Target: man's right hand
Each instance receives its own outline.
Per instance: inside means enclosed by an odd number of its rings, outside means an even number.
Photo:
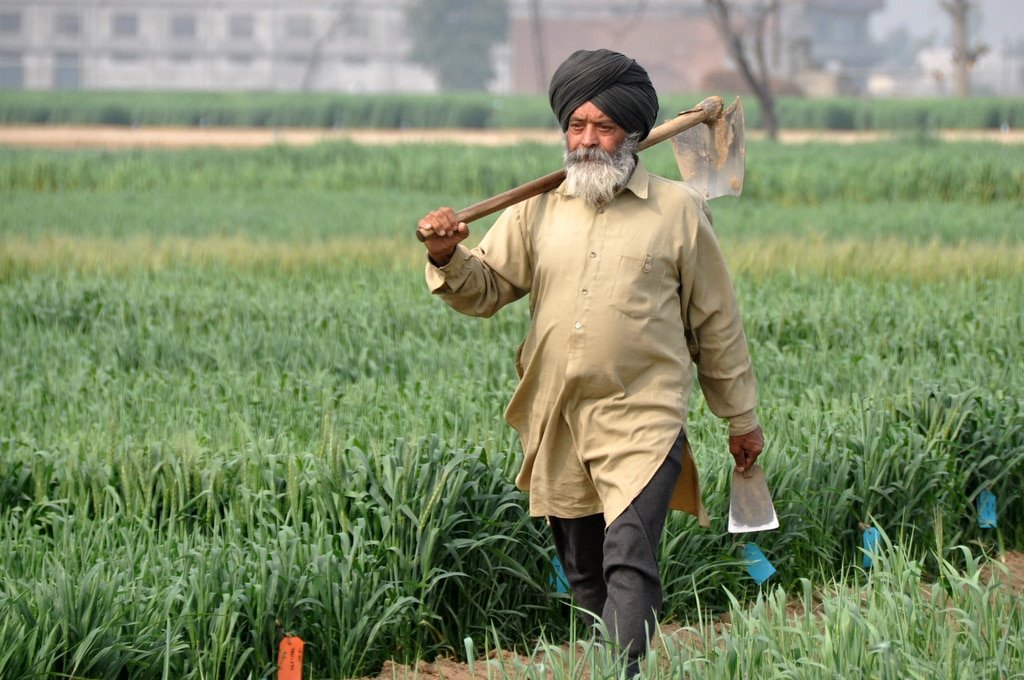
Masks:
[[[466,222],[459,222],[453,209],[446,206],[432,211],[418,221],[418,231],[424,238],[423,242],[433,263],[437,266],[443,266],[448,263],[458,244],[469,236],[469,230]]]
[[[764,438],[762,429],[759,425],[752,431],[742,435],[729,436],[729,450],[735,461],[735,471],[744,472],[754,464],[764,447]]]

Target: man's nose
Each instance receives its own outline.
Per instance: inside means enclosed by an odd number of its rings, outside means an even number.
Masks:
[[[599,145],[599,141],[596,129],[596,127],[587,125],[584,129],[580,141],[583,146],[588,147],[594,147]]]

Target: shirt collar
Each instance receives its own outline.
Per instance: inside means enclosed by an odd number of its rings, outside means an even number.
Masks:
[[[649,173],[639,158],[637,158],[636,166],[623,190],[628,190],[641,199],[646,199],[648,195],[649,183]]]

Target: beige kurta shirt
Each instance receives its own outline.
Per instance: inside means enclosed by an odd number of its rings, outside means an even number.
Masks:
[[[611,203],[598,209],[564,193],[564,186],[511,207],[502,214],[477,247],[471,250],[460,245],[445,267],[426,266],[428,288],[462,314],[487,317],[514,300],[529,294],[531,325],[515,359],[520,382],[505,411],[505,420],[520,433],[524,456],[516,486],[530,494],[530,515],[574,518],[603,512],[610,525],[653,477],[686,422],[695,359],[702,391],[713,414],[730,419],[730,434],[742,434],[755,429],[756,384],[732,284],[715,238],[706,201],[689,186],[650,174],[640,161],[625,188]],[[696,467],[688,446],[670,507],[692,513],[706,526]]]

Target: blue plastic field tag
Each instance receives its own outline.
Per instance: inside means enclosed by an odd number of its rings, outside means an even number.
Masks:
[[[879,541],[879,533],[877,529],[873,527],[867,527],[863,533],[862,545],[865,552],[862,559],[862,565],[864,569],[869,569],[873,566],[872,554],[877,552]]]
[[[756,544],[747,542],[744,546],[743,551],[743,557],[747,564],[747,570],[750,576],[760,585],[773,575],[777,571],[774,567],[767,559]]]
[[[569,593],[569,585],[562,565],[558,557],[556,556],[552,558],[553,573],[550,578],[550,585],[558,593]]]
[[[977,500],[978,512],[979,516],[978,521],[980,528],[997,528],[996,509],[996,497],[990,490],[984,490],[979,493]]]

